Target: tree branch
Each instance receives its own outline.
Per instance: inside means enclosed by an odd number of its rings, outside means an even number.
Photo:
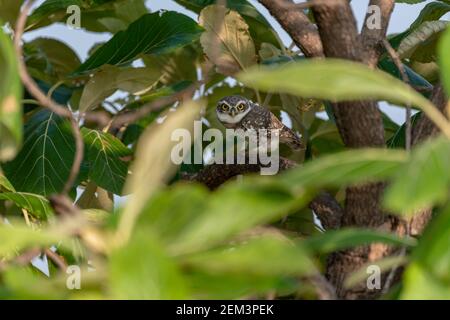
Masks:
[[[259,2],[267,8],[271,15],[275,17],[280,24],[292,38],[295,43],[307,57],[323,57],[323,50],[321,41],[316,27],[315,26],[304,13],[300,7],[296,8],[294,3],[290,0],[259,0]]]
[[[377,6],[381,11],[381,23],[380,28],[372,28],[371,24],[368,23],[368,21],[374,13],[368,11],[365,19],[361,35],[362,42],[363,48],[363,61],[368,65],[373,68],[377,66],[379,58],[383,51],[383,45],[382,41],[385,39],[391,15],[393,11],[395,4],[395,0],[371,0],[369,4],[369,8],[372,6]]]

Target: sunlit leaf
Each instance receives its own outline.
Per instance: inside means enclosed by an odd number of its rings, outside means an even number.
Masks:
[[[120,299],[182,299],[186,297],[186,289],[183,283],[183,279],[174,261],[167,257],[165,253],[147,234],[141,232],[135,235],[128,245],[113,252],[110,258],[109,277],[109,282],[111,286],[111,294],[113,298]]]
[[[401,238],[394,234],[369,230],[350,228],[332,231],[328,231],[320,235],[314,236],[303,241],[304,246],[312,252],[328,253],[336,251],[373,243],[382,243],[400,246],[414,246],[416,243],[415,239],[411,238]]]
[[[11,40],[0,28],[0,74],[2,75],[0,79],[0,162],[11,160],[17,154],[18,150],[22,143],[22,108],[20,100],[22,96],[22,88],[18,72],[18,64]]]
[[[323,59],[321,60],[296,62],[278,67],[256,67],[239,75],[238,79],[248,86],[267,91],[289,93],[295,95],[339,101],[348,101],[372,99],[377,100],[386,100],[397,104],[414,105],[422,109],[433,122],[450,137],[450,126],[448,122],[436,108],[433,104],[406,84],[382,71],[371,69],[361,64],[337,59]]]
[[[208,57],[215,65],[218,71],[226,75],[232,75],[241,70],[246,69],[256,63],[256,57],[255,46],[248,30],[248,26],[242,18],[237,12],[229,10],[222,6],[216,5],[211,5],[202,10],[200,15],[199,22],[206,30],[202,35],[200,40],[203,48]],[[217,23],[219,19],[223,19],[223,23]]]
[[[444,85],[448,96],[450,96],[450,53],[449,55],[450,49],[450,26],[442,37],[439,48],[439,62],[441,69],[441,75],[442,81]]]
[[[301,190],[306,187],[313,188],[318,188],[326,186],[339,186],[366,181],[378,181],[391,176],[398,172],[399,168],[405,164],[407,159],[406,153],[398,150],[366,149],[364,150],[353,150],[325,156],[305,164],[304,166],[293,169],[279,177],[280,181],[284,183],[292,188]]]
[[[316,270],[314,265],[303,248],[290,242],[288,239],[283,239],[265,236],[259,238],[251,239],[244,243],[223,247],[202,253],[189,256],[182,261],[191,267],[217,274],[222,273],[247,274],[249,277],[257,275],[271,275],[290,276],[294,275],[301,276],[310,275],[314,274]]]
[[[413,214],[415,210],[421,209],[437,203],[441,203],[447,199],[450,185],[450,175],[448,171],[448,165],[450,157],[450,141],[443,137],[430,141],[426,142],[412,152],[411,159],[406,164],[398,168],[398,172],[394,181],[388,188],[384,201],[386,206],[390,209],[403,214]]]
[[[131,233],[134,224],[145,204],[158,188],[166,182],[174,173],[177,167],[171,159],[171,155],[174,146],[180,143],[186,144],[186,142],[178,142],[172,140],[172,134],[177,130],[187,130],[191,136],[194,129],[194,120],[198,119],[204,106],[204,101],[188,101],[175,111],[166,113],[166,119],[162,124],[156,123],[146,129],[140,138],[135,155],[135,160],[130,169],[132,173],[126,182],[125,188],[125,192],[132,194],[122,214],[119,229],[119,237],[126,240]],[[191,141],[187,142],[190,145]]]

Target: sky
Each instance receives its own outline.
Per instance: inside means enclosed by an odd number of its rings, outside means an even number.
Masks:
[[[96,43],[106,41],[113,36],[108,33],[97,33],[87,32],[83,30],[72,30],[63,24],[58,24],[48,27],[39,29],[25,34],[24,39],[28,41],[38,37],[46,37],[55,38],[64,42],[74,49],[82,60],[86,59],[89,49]],[[404,31],[418,15],[421,9],[430,1],[414,5],[402,4],[396,4],[389,27],[388,33],[396,33]],[[147,0],[146,5],[152,12],[160,9],[173,10],[183,13],[197,20],[197,15],[194,13],[185,9],[174,1],[170,0]],[[264,7],[259,4],[257,0],[249,0],[268,20],[279,34],[286,47],[290,45],[292,41],[289,36],[272,17]],[[369,0],[353,0],[351,3],[360,29],[364,18]],[[404,122],[404,109],[391,106],[383,102],[379,107],[384,111],[396,122],[400,124]],[[38,6],[45,0],[38,0],[34,5]],[[450,14],[448,14],[441,19],[450,20]]]

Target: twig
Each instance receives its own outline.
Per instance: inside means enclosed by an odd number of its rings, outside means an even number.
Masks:
[[[337,300],[337,296],[335,287],[321,274],[319,273],[309,278],[312,283],[314,287],[318,297],[321,300]]]
[[[282,4],[284,8],[291,9],[299,9],[304,10],[302,9],[307,9],[311,8],[315,6],[321,6],[319,5],[329,4],[333,2],[337,2],[342,0],[310,0],[306,2],[296,3],[295,2],[289,3],[284,3]]]
[[[383,43],[389,55],[398,69],[401,75],[403,81],[409,85],[410,81],[402,62],[399,56],[390,44],[388,40],[384,38]],[[407,103],[406,108],[406,115],[405,124],[406,122],[405,131],[405,148],[408,152],[411,148],[412,135],[411,112],[411,105]]]
[[[25,28],[28,15],[30,11],[31,7],[35,0],[27,0],[25,3],[17,21],[14,38],[14,45],[17,57],[18,57],[19,71],[20,76],[23,83],[33,97],[43,106],[47,108],[51,111],[59,115],[68,119],[71,123],[74,137],[76,141],[76,149],[73,164],[68,178],[63,188],[63,193],[68,193],[72,187],[79,172],[83,156],[83,142],[78,124],[77,124],[71,111],[63,106],[58,104],[48,96],[43,93],[28,72],[23,55],[23,49],[21,43],[21,39]]]
[[[50,260],[60,269],[65,272],[68,266],[64,259],[61,256],[49,249],[45,249],[44,253],[45,253]]]

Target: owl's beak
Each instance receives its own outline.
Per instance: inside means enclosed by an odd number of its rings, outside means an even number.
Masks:
[[[231,112],[231,116],[234,117],[236,113],[234,109],[232,109]]]

